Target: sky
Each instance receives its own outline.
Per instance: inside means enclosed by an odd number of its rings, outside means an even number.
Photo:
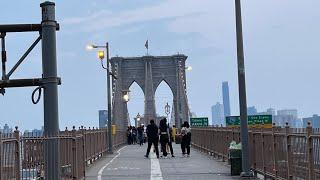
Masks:
[[[56,0],[56,18],[61,27],[57,35],[58,73],[62,80],[62,84],[59,88],[59,112],[60,128],[83,125],[90,126],[98,126],[98,110],[106,108],[106,81],[105,72],[101,67],[94,51],[90,52],[86,51],[85,46],[89,43],[104,44],[107,40],[110,44],[110,56],[142,56],[146,54],[145,41],[149,39],[149,54],[154,55],[170,55],[182,53],[188,56],[187,64],[192,66],[193,70],[187,72],[187,89],[190,109],[199,116],[206,116],[211,119],[210,107],[222,99],[221,81],[229,81],[230,90],[231,112],[234,116],[239,114],[236,51],[236,42],[234,4],[233,0],[102,0],[79,1],[73,0]],[[298,109],[300,118],[319,113],[320,99],[319,69],[320,65],[319,57],[320,27],[318,21],[320,17],[320,0],[270,0],[266,1],[242,0],[242,6],[247,95],[248,106],[256,106],[259,112],[271,107],[277,109],[293,108]],[[43,106],[42,101],[34,106],[31,101],[31,94],[34,88],[13,88],[6,90],[6,95],[0,98],[0,126],[6,123],[12,126],[18,126],[22,129],[40,128],[43,124]],[[0,24],[31,23],[40,23],[41,17],[40,1],[15,1],[5,0],[1,3]],[[16,33],[7,35],[8,68],[13,66],[18,59],[37,37],[37,33]],[[41,76],[41,50],[39,44],[11,78],[29,78]],[[136,84],[131,87],[131,98],[128,105],[131,118],[143,112],[143,93]],[[164,115],[164,105],[172,100],[172,93],[165,83],[160,85],[156,93],[157,114]]]

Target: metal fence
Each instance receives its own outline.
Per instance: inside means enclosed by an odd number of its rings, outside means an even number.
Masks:
[[[52,137],[48,138],[38,134],[27,134],[26,136],[22,136],[17,129],[14,133],[4,134],[0,134],[0,179],[10,180],[11,179],[33,179],[40,178],[45,179],[45,162],[44,151],[46,144],[50,141],[55,141],[60,149],[61,179],[84,179],[86,166],[90,165],[100,158],[106,153],[108,141],[107,140],[107,129],[84,129],[83,127],[78,130],[75,129],[62,131],[58,137]],[[126,141],[125,131],[117,131],[115,135],[113,135],[113,147],[116,148],[127,142]]]
[[[274,127],[271,129],[255,128],[249,130],[250,156],[251,167],[255,172],[263,175],[268,178],[277,179],[308,179],[313,180],[320,179],[320,133],[319,129],[313,129],[311,125],[306,128],[290,128],[287,124],[286,128]],[[222,160],[228,159],[228,150],[230,142],[233,141],[240,142],[240,128],[211,127],[205,128],[192,128],[192,143],[193,147],[217,157],[222,158]]]

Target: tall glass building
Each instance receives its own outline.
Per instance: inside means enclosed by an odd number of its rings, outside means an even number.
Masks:
[[[99,110],[99,128],[106,128],[108,116],[108,111],[106,110]]]
[[[230,116],[231,114],[230,109],[230,105],[229,90],[228,82],[226,81],[224,82],[222,82],[222,92],[223,98],[224,114],[226,116]]]

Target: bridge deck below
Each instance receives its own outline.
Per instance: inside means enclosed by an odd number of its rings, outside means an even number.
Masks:
[[[165,159],[163,158],[157,159],[153,152],[150,153],[150,158],[144,158],[147,146],[145,145],[141,146],[137,145],[129,145],[122,148],[113,154],[102,159],[95,163],[94,166],[88,168],[86,172],[86,179],[93,180],[99,179],[97,180],[111,179],[120,180],[124,179],[129,180],[177,180],[181,179],[186,180],[198,180],[219,179],[223,180],[238,179],[238,177],[230,177],[230,167],[224,163],[213,159],[212,158],[194,150],[191,150],[191,157],[182,157],[180,147],[179,145],[174,144],[174,148],[175,158],[169,158]]]

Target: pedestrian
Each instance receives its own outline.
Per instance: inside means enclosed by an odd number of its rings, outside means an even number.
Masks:
[[[186,151],[187,149],[187,157],[191,156],[190,155],[190,151],[191,135],[191,129],[188,122],[186,121],[185,121],[181,130],[182,139],[181,144],[181,148],[183,156],[185,156],[186,155]]]
[[[133,126],[132,129],[132,140],[133,144],[136,144],[137,142],[137,130],[135,126]]]
[[[145,157],[148,158],[149,156],[150,150],[153,143],[154,149],[155,149],[157,158],[159,158],[158,142],[159,140],[158,130],[159,130],[157,125],[155,123],[153,119],[151,121],[150,119],[150,123],[147,127],[146,133],[147,133],[148,140],[148,144],[147,151]]]
[[[166,146],[169,142],[169,136],[167,122],[166,118],[165,118],[161,120],[160,121],[159,127],[160,133],[160,137],[161,149],[164,157],[167,157],[167,153]]]
[[[174,157],[175,157],[174,154],[172,144],[173,140],[174,142],[174,137],[175,133],[174,135],[173,132],[172,127],[171,129],[168,122],[167,128],[168,127],[169,140],[168,145],[170,149],[171,156]]]
[[[144,137],[144,132],[143,125],[140,125],[137,130],[138,134],[138,138],[139,144],[141,147],[143,144],[144,139],[143,135]]]
[[[144,143],[148,142],[147,141],[147,136],[146,131],[147,127],[146,126],[145,127],[143,123],[143,128],[144,134],[143,132],[144,136]]]
[[[131,143],[131,129],[130,131],[131,126],[128,126],[127,131],[127,142],[129,146]]]

